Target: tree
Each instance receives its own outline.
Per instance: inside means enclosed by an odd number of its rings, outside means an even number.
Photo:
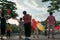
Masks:
[[[48,12],[56,10],[60,11],[59,9],[60,7],[60,0],[42,0],[42,2],[52,1],[51,2],[50,4],[52,5],[47,7],[49,8],[48,11]]]
[[[12,28],[12,32],[15,33],[19,32],[19,26],[15,25],[16,24],[11,24]]]
[[[0,12],[2,16],[3,13],[6,18],[8,17],[11,18],[15,18],[19,15],[16,13],[17,7],[16,9],[16,4],[14,2],[5,0],[0,0],[0,8],[1,12]]]

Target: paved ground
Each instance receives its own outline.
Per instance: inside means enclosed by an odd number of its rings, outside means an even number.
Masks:
[[[33,35],[30,37],[31,40],[60,40],[60,35],[55,35],[55,38],[53,39],[53,38],[49,38],[49,39],[47,38],[47,36],[44,36],[44,35],[39,35],[39,38],[34,38]],[[16,36],[12,36],[9,38],[9,37],[4,37],[5,38],[5,40],[19,40],[19,36],[16,35]],[[22,36],[23,37],[23,39],[20,39],[20,40],[24,40],[24,36]],[[0,40],[2,40],[0,39]],[[1,38],[1,37],[0,37]]]

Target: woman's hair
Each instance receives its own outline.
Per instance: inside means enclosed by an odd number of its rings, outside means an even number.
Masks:
[[[22,21],[22,18],[20,18],[20,21]]]

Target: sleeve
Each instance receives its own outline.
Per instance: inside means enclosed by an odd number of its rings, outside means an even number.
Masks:
[[[23,19],[24,21],[24,17],[23,15]]]

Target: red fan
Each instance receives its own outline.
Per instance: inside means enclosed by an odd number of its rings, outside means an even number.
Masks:
[[[33,31],[34,31],[37,23],[34,18],[33,20],[32,18],[31,26]]]
[[[54,30],[59,30],[60,26],[59,27],[58,25],[54,27]]]

